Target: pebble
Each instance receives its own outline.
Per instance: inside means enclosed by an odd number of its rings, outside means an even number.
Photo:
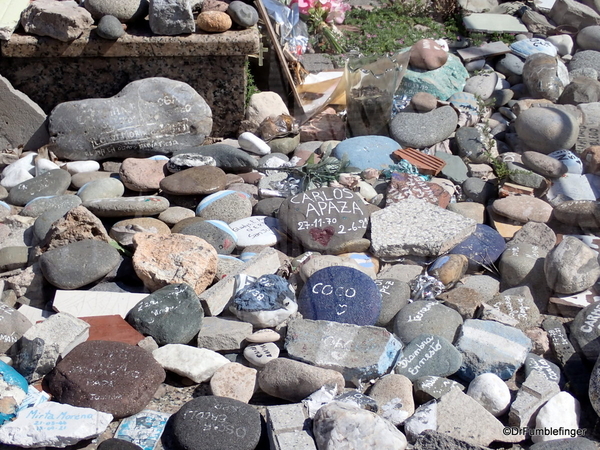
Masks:
[[[469,78],[466,83],[464,88],[464,92],[470,93],[484,100],[488,100],[492,95],[498,82],[498,75],[494,72],[481,75],[477,75]]]
[[[461,367],[462,361],[462,356],[458,350],[453,346],[451,342],[440,336],[423,334],[409,342],[403,350],[403,355],[398,361],[394,368],[394,373],[406,376],[410,381],[414,381],[424,376],[438,376],[443,377],[452,375]]]
[[[432,146],[448,138],[454,131],[458,123],[458,118],[457,114],[453,108],[449,106],[443,106],[430,112],[424,113],[415,113],[407,112],[397,114],[392,120],[390,124],[390,133],[394,140],[404,147],[409,147],[419,149]]]
[[[67,171],[58,169],[56,170],[51,170],[33,178],[24,181],[11,188],[7,200],[8,203],[18,206],[23,206],[35,198],[45,196],[64,195],[71,182],[71,177]]]
[[[160,189],[167,194],[176,195],[202,195],[211,194],[223,190],[226,184],[226,175],[220,168],[211,166],[200,166],[190,168],[180,172],[175,173],[164,178],[160,182]]]
[[[193,167],[208,166],[217,166],[217,162],[214,157],[193,153],[179,153],[170,158],[166,164],[166,169],[171,173],[176,173]]]
[[[252,366],[260,368],[264,367],[267,363],[274,359],[278,358],[280,351],[278,346],[271,342],[265,343],[253,345],[246,347],[243,352],[244,356]]]
[[[190,209],[177,206],[171,206],[164,211],[159,214],[157,218],[162,221],[169,226],[172,226],[183,220],[183,219],[195,217],[194,211]]]
[[[115,178],[106,178],[88,182],[78,190],[77,194],[81,199],[83,203],[100,199],[115,198],[122,197],[125,191],[125,187],[121,181]]]
[[[261,343],[276,342],[281,339],[281,335],[275,331],[270,329],[261,329],[253,333],[246,338],[247,342],[252,343]]]
[[[203,31],[208,32],[214,33],[219,32],[224,32],[230,29],[232,25],[232,20],[229,15],[224,12],[218,11],[202,11],[198,16],[196,23],[198,28]]]
[[[254,7],[243,2],[238,0],[234,0],[234,1],[230,3],[228,8],[226,12],[231,16],[233,22],[242,27],[247,28],[254,26],[259,20],[258,13]]]
[[[121,23],[119,19],[112,15],[103,15],[98,22],[96,33],[102,38],[110,40],[118,40],[125,32]]]
[[[462,317],[454,310],[438,302],[430,301],[415,301],[410,303],[400,310],[395,319],[394,326],[394,333],[401,339],[403,343],[408,344],[416,338],[424,334],[439,336],[452,343],[455,339],[463,322]]]
[[[196,215],[209,220],[218,220],[223,221],[229,224],[246,218],[252,216],[252,204],[247,194],[230,190],[222,190],[204,198],[199,204],[196,210]]]
[[[565,236],[561,242],[553,249],[548,254],[545,259],[544,266],[544,270],[549,288],[560,294],[574,294],[585,290],[591,287],[597,280],[600,275],[600,266],[597,253],[577,238],[570,236]]]
[[[559,178],[568,172],[568,167],[558,159],[535,151],[527,151],[523,153],[522,158],[523,163],[526,167],[543,176],[551,178]]]
[[[467,394],[478,402],[495,417],[501,416],[507,412],[511,403],[511,396],[510,391],[506,383],[496,375],[492,373],[484,373],[474,378],[469,384]]]

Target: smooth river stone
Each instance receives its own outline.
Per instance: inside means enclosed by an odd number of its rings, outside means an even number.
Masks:
[[[226,176],[224,171],[218,167],[210,166],[198,166],[175,173],[164,178],[160,182],[160,187],[166,194],[177,195],[202,195],[211,194],[223,190],[226,184]]]
[[[394,373],[406,376],[409,380],[414,381],[423,376],[448,376],[453,374],[461,367],[462,361],[462,356],[458,350],[449,341],[442,337],[433,335],[423,334],[412,340],[403,350],[403,354],[399,359],[394,369]]]
[[[320,188],[295,195],[286,199],[279,209],[278,217],[283,231],[291,235],[292,239],[299,240],[306,249],[320,251],[339,247],[345,242],[362,238],[367,230],[369,212],[359,195],[345,188]]]
[[[111,158],[143,157],[170,153],[174,147],[189,146],[200,146],[212,129],[212,113],[206,101],[188,84],[178,81],[158,77],[134,81],[127,85],[119,94],[107,99],[89,99],[60,103],[49,116],[49,129],[52,143],[56,145],[54,152],[60,159],[77,160],[101,160]]]
[[[8,203],[17,206],[23,206],[35,198],[52,195],[63,195],[69,187],[71,180],[70,174],[66,171],[59,169],[46,172],[36,177],[22,182],[17,185],[10,190],[7,200]]]
[[[495,200],[492,204],[492,208],[497,214],[519,222],[526,223],[530,221],[537,222],[541,222],[545,223],[549,221],[552,213],[552,206],[540,199],[533,197],[521,195],[522,196],[511,196]]]
[[[117,217],[140,216],[148,216],[157,215],[166,210],[169,206],[168,200],[162,197],[156,196],[141,196],[139,197],[124,197],[93,200],[85,203],[85,207],[98,217]]]

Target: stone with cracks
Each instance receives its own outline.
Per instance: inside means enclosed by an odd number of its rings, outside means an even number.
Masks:
[[[461,242],[474,232],[476,228],[476,221],[431,204],[425,200],[410,198],[387,207],[371,215],[371,244],[374,255],[380,257],[396,257],[408,255],[423,256],[437,256],[446,252]],[[389,232],[393,229],[394,233]]]
[[[157,35],[176,35],[193,33],[195,30],[195,21],[192,12],[192,5],[190,0],[149,0],[149,22],[152,32]]]
[[[32,34],[40,36],[47,36],[65,42],[76,40],[87,29],[93,24],[93,18],[89,12],[74,2],[58,2],[51,0],[37,0],[29,5],[23,12],[21,16],[21,23],[25,31]]]
[[[165,78],[155,77],[132,82],[116,95],[107,99],[90,99],[61,103],[51,113],[49,119],[49,129],[52,143],[56,144],[55,153],[60,159],[79,160],[101,160],[109,158],[144,157],[160,154],[170,154],[175,147],[200,146],[212,128],[212,113],[207,103],[192,87],[185,83]]]

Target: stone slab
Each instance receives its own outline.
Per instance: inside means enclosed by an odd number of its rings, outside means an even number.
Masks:
[[[44,310],[26,305],[21,305],[17,310],[31,321],[30,322],[34,324],[43,321],[55,313],[51,311]]]
[[[503,42],[499,41],[485,44],[478,47],[470,47],[463,49],[456,50],[461,58],[465,63],[468,62],[494,56],[505,54],[510,52],[510,48]]]
[[[147,294],[123,293],[77,290],[57,290],[54,297],[53,308],[58,312],[66,312],[78,317],[103,316],[108,316],[117,314],[124,318],[131,309],[140,301],[149,295]]]
[[[303,449],[308,450],[316,450],[316,445],[313,438],[307,411],[305,406],[300,403],[285,405],[277,405],[267,407],[267,429],[271,450]]]
[[[115,341],[127,343],[132,345],[136,345],[145,337],[136,330],[119,315],[83,317],[81,319],[90,325],[88,341],[93,340]]]
[[[207,316],[217,316],[222,312],[235,294],[235,276],[242,273],[250,276],[257,277],[268,274],[274,274],[280,266],[279,257],[275,249],[267,248],[251,259],[236,271],[231,273],[227,276],[211,287],[203,292],[199,297]]]
[[[463,22],[467,31],[480,31],[492,33],[498,32],[515,33],[527,33],[528,29],[523,25],[521,21],[515,17],[505,14],[474,13],[463,17]]]
[[[30,0],[4,0],[0,5],[0,39],[5,40],[9,40],[12,34],[19,25],[21,14],[30,3]]]

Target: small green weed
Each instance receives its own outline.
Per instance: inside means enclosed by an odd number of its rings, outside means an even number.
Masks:
[[[260,92],[255,83],[254,77],[250,68],[250,64],[247,60],[245,64],[246,80],[245,105],[246,108],[249,103],[251,96],[256,93]]]

